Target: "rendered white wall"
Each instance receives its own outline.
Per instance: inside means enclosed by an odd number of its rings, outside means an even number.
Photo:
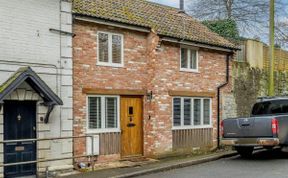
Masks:
[[[38,137],[51,137],[72,136],[72,128],[73,124],[72,115],[72,53],[72,36],[49,31],[49,29],[55,29],[72,32],[72,25],[71,2],[64,0],[0,0],[0,85],[20,67],[29,66],[33,69],[64,102],[64,106],[57,106],[50,116],[50,121],[49,125],[39,124],[40,131]],[[49,151],[39,153],[41,158],[45,157],[50,158],[55,158],[72,156],[72,141],[62,140],[64,141],[54,141],[49,144]],[[72,159],[61,161],[38,164],[40,167],[51,166],[60,166],[67,167],[67,165],[72,165]]]

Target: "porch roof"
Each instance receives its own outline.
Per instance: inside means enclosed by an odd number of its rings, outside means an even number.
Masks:
[[[2,103],[5,98],[24,82],[27,82],[42,98],[47,105],[63,105],[62,101],[42,79],[29,67],[21,67],[12,75],[1,85],[0,86],[0,103]]]

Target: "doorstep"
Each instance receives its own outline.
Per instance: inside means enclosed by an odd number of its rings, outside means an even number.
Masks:
[[[226,152],[213,153],[205,155],[200,156],[196,156],[183,158],[183,157],[178,159],[174,158],[170,160],[153,160],[141,163],[139,162],[134,162],[134,164],[130,163],[126,163],[119,167],[100,169],[93,171],[77,174],[67,176],[67,178],[96,178],[94,177],[101,178],[122,178],[133,177],[143,175],[174,169],[190,166],[216,160],[227,157],[229,157],[237,155],[238,154],[234,151],[224,151]],[[118,165],[120,161],[116,164],[115,162],[114,164]],[[125,165],[127,166],[122,166]]]

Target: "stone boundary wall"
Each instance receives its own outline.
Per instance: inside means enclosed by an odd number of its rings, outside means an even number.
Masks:
[[[269,85],[268,76],[269,72],[265,69],[261,70],[256,68],[252,68],[246,63],[240,63],[234,62],[232,72],[232,80],[229,82],[232,82],[232,94],[223,94],[222,101],[222,107],[223,119],[235,117],[246,117],[250,115],[252,106],[256,101],[258,97],[264,96],[268,96],[268,83]],[[275,79],[274,77],[275,89],[275,96],[283,96],[288,94],[288,87],[286,84],[288,81],[288,71],[275,71],[274,73]]]

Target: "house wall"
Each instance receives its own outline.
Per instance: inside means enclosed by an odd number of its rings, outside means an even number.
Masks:
[[[263,69],[264,65],[263,50],[263,43],[258,41],[252,40],[247,40],[246,43],[246,55],[247,61],[250,65],[252,67],[256,68]]]
[[[249,66],[253,68],[257,68],[263,70],[269,70],[270,62],[270,51],[269,46],[268,46],[264,43],[263,42],[251,39],[249,39],[241,42],[244,43],[239,46],[240,50],[236,52],[237,56],[235,59],[239,62],[246,62],[250,65]],[[284,71],[288,69],[288,51],[282,48],[275,48],[275,52],[274,67],[275,71]]]
[[[124,31],[110,27],[108,29],[106,26],[96,25],[88,23],[82,23],[78,21],[75,21],[73,27],[73,31],[76,35],[73,39],[73,68],[74,76],[73,80],[74,111],[74,135],[81,135],[86,134],[86,93],[82,93],[84,88],[120,89],[145,89],[148,81],[148,70],[146,56],[147,43],[146,38],[146,34],[129,31]],[[124,35],[125,40],[124,45],[124,63],[125,67],[121,68],[116,68],[100,66],[96,66],[96,50],[97,46],[96,42],[97,36],[97,31],[119,32]],[[86,150],[86,143],[85,139],[75,141],[74,145],[75,149],[73,154],[78,155],[85,154]],[[120,159],[120,147],[116,152],[110,153],[110,156],[101,156],[97,159],[100,160]],[[100,154],[103,149],[105,148],[100,148]],[[120,139],[120,135],[118,134],[118,139]],[[108,155],[104,153],[100,155]]]
[[[168,92],[169,90],[176,91],[191,91],[196,93],[207,92],[215,93],[212,99],[212,122],[213,128],[209,129],[201,135],[209,134],[207,132],[212,133],[210,144],[196,144],[192,147],[208,146],[212,147],[216,147],[217,125],[217,99],[216,95],[218,86],[225,82],[226,72],[226,54],[199,48],[199,69],[198,73],[184,72],[180,71],[179,67],[180,65],[180,52],[179,45],[168,43],[163,43],[161,50],[156,52],[156,59],[159,59],[155,64],[155,68],[156,74],[153,80],[155,103],[155,120],[154,130],[156,131],[152,138],[156,137],[157,139],[153,141],[154,143],[152,150],[155,152],[169,151],[171,149],[172,141],[172,134],[171,130],[172,124],[172,98]],[[196,139],[195,135],[191,135],[189,139]],[[185,137],[180,135],[178,138]],[[195,129],[200,131],[202,129]]]
[[[216,94],[218,86],[225,82],[226,72],[226,54],[204,49],[199,49],[199,73],[184,72],[180,72],[180,46],[177,44],[162,42],[160,48],[156,49],[159,42],[159,36],[153,33],[147,34],[118,28],[79,21],[76,20],[72,31],[77,35],[73,38],[74,90],[73,88],[74,100],[74,135],[81,135],[86,134],[86,108],[87,110],[85,88],[110,89],[108,90],[123,89],[153,91],[153,100],[149,102],[145,96],[143,100],[144,106],[144,155],[158,155],[172,152],[176,148],[182,148],[183,144],[177,142],[186,132],[182,132],[172,131],[172,97],[168,91],[186,91],[195,92],[196,94],[207,93],[213,94],[212,103],[212,107],[213,127],[206,129],[189,129],[186,131],[193,134],[186,134],[185,139],[193,139],[200,135],[192,133],[202,133],[207,139],[202,143],[200,142],[183,145],[197,148],[201,146],[212,148],[216,146],[217,125],[217,101]],[[97,31],[105,31],[124,34],[124,67],[118,68],[99,66],[96,65],[97,55]],[[75,155],[86,152],[85,140],[82,140],[81,144],[75,142]],[[109,159],[120,159],[120,150],[117,154],[113,154]],[[98,161],[108,158],[100,154]]]
[[[275,54],[274,65],[274,69],[277,71],[284,72],[288,70],[288,51],[282,48],[275,48]],[[269,46],[265,45],[263,45],[263,69],[265,70],[269,70],[270,62],[270,51]]]
[[[8,0],[0,0],[1,5],[0,18],[0,24],[1,28],[0,37],[0,85],[20,67],[29,66],[35,71],[62,100],[64,104],[63,106],[56,106],[50,117],[50,122],[47,124],[41,124],[45,129],[45,133],[39,133],[38,137],[40,138],[68,136],[72,136],[72,58],[72,36],[50,31],[49,29],[54,29],[72,32],[71,2],[64,0]],[[41,154],[40,158],[55,158],[72,156],[72,140],[64,140],[62,141],[54,141],[47,144],[46,154]],[[68,160],[50,162],[38,164],[38,170],[44,171],[46,166],[50,167],[57,166],[60,170],[62,166],[72,165],[72,159]]]

